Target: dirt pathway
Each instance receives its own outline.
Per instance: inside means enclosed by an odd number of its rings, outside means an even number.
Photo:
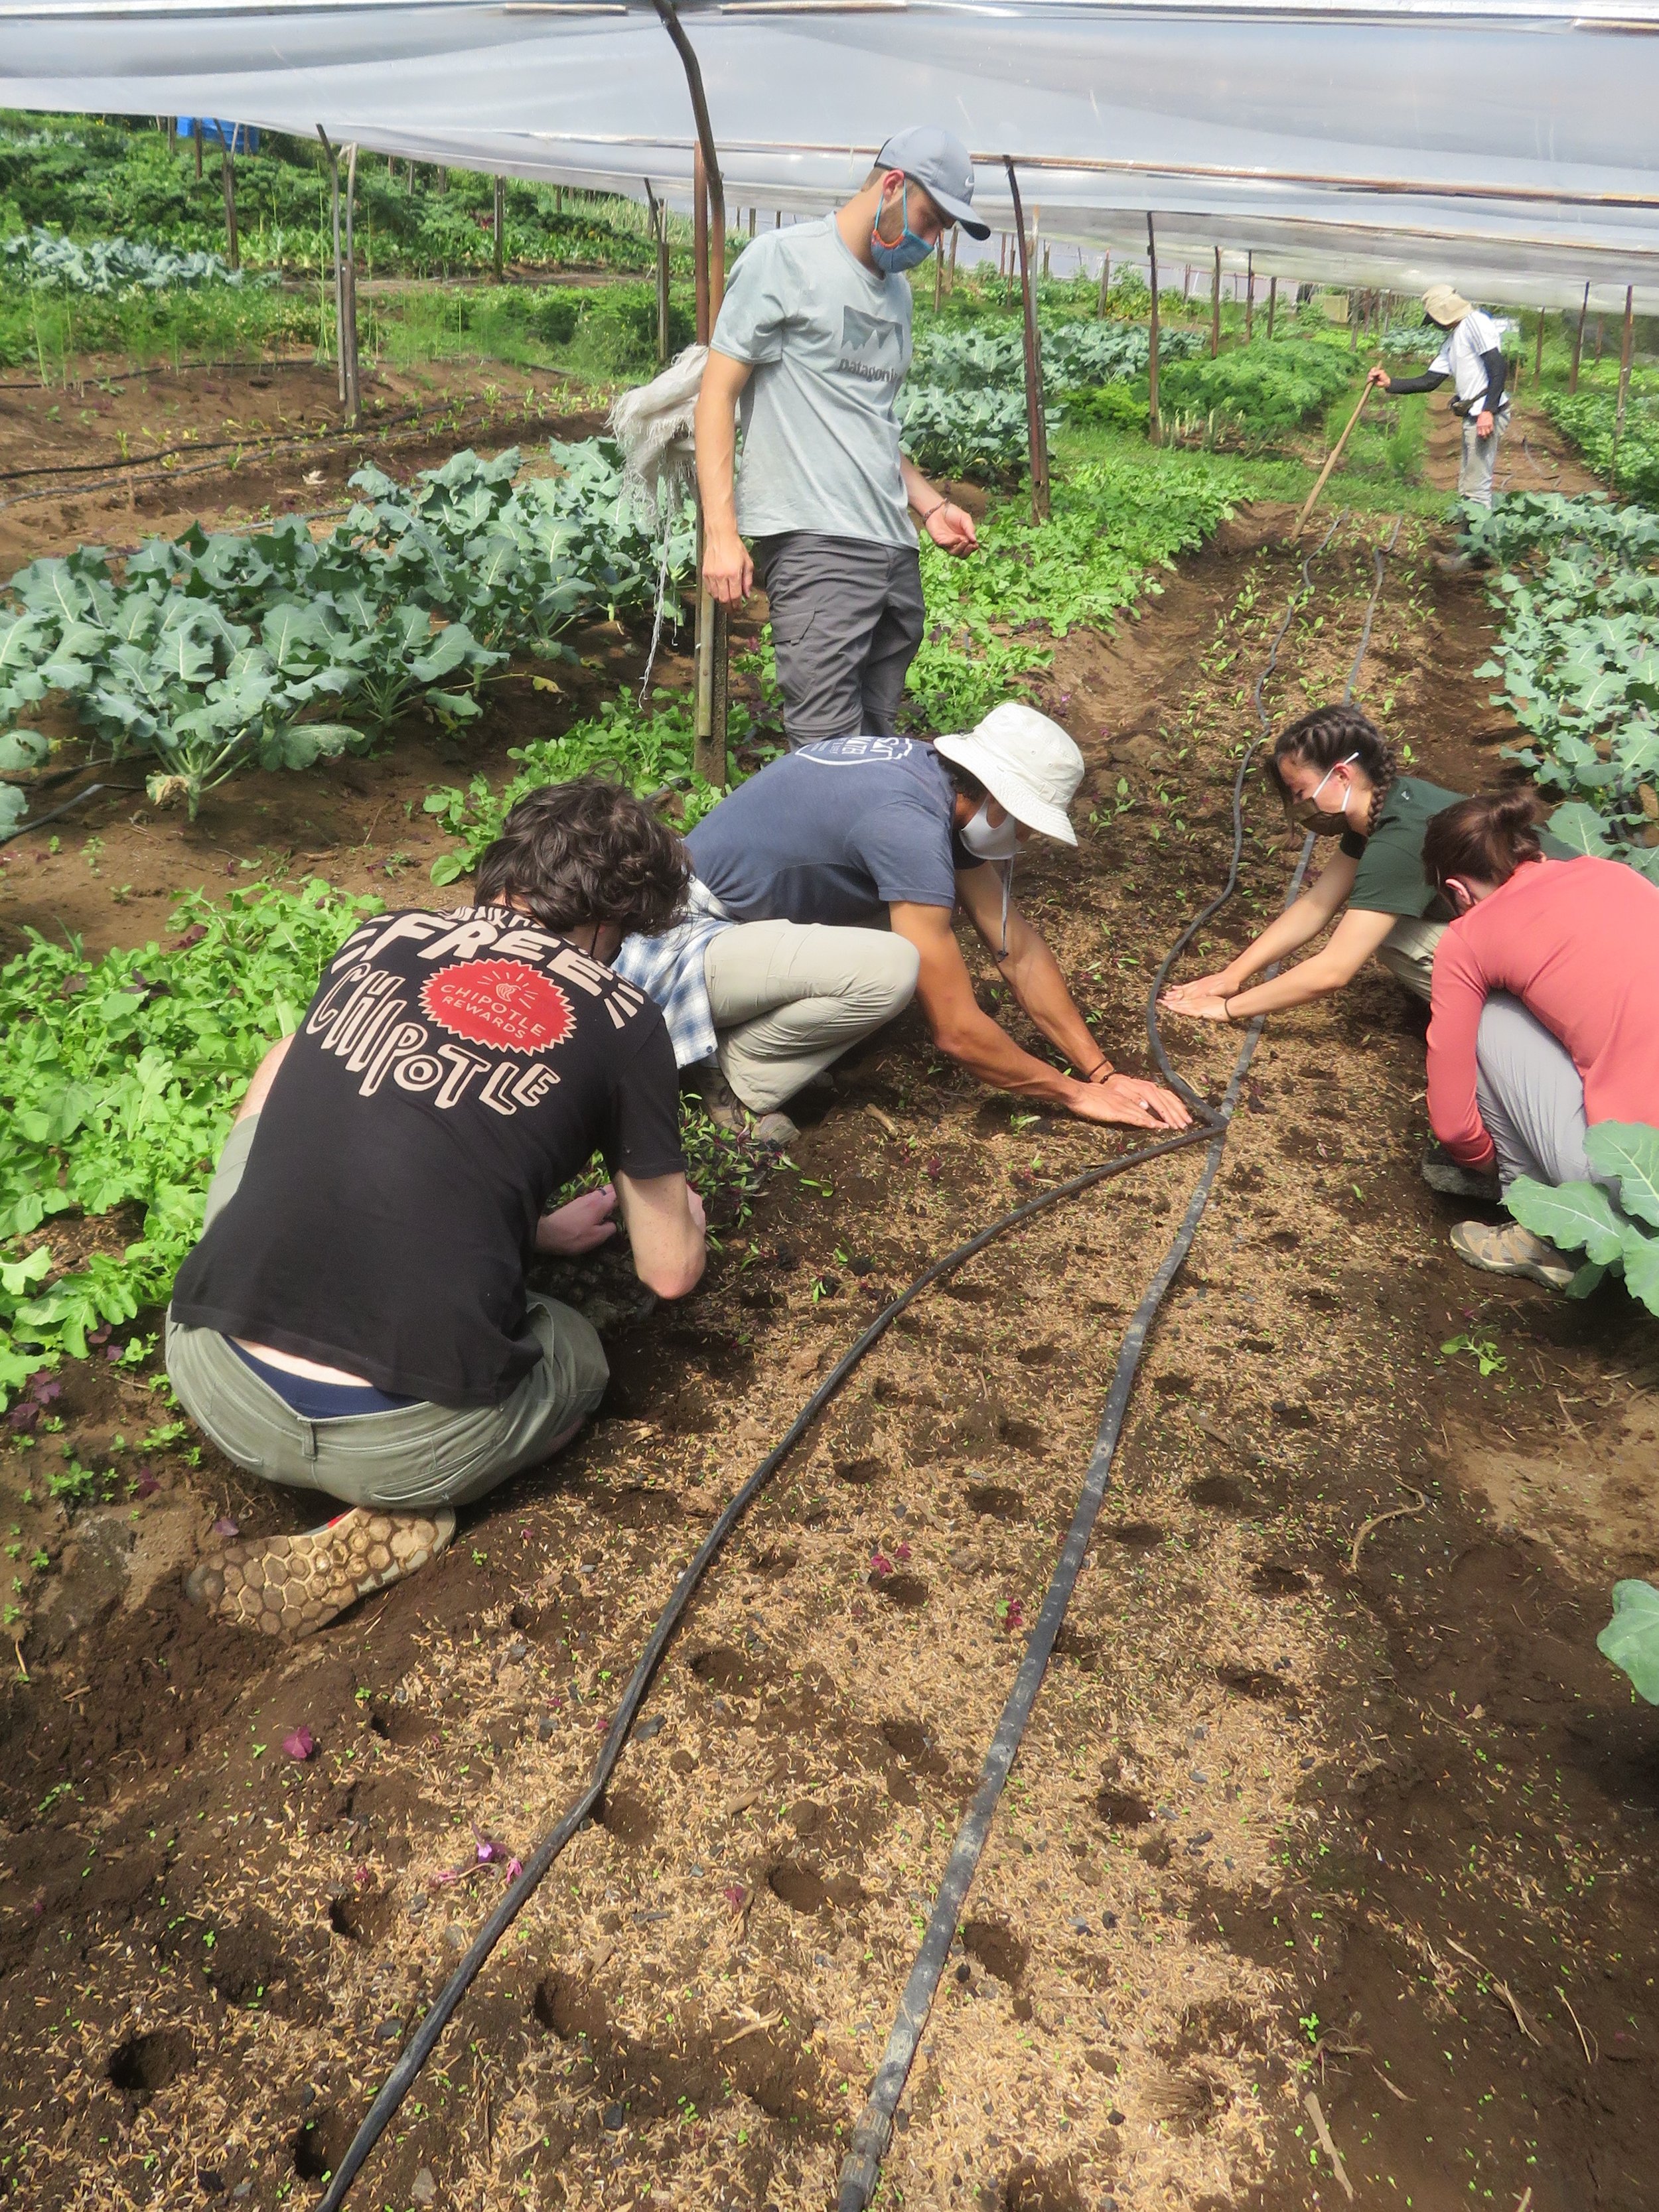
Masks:
[[[1314,2093],[1359,2203],[1647,2212],[1656,2067],[1656,1736],[1593,1650],[1611,1575],[1652,1570],[1653,1338],[1609,1297],[1577,1307],[1465,1273],[1443,1241],[1455,1211],[1420,1184],[1422,1018],[1382,975],[1269,1028],[1198,1245],[1154,1336],[1099,1540],[989,1848],[887,2162],[892,2203],[1015,2212],[1345,2203],[1302,2100]],[[520,1852],[574,1795],[643,1632],[708,1521],[885,1291],[1013,1199],[1100,1156],[1102,1138],[985,1097],[933,1056],[911,1017],[853,1066],[692,1301],[648,1317],[605,1269],[560,1278],[605,1324],[615,1377],[605,1416],[560,1465],[491,1498],[437,1568],[294,1651],[273,1654],[191,1614],[177,1577],[217,1516],[257,1531],[298,1518],[218,1462],[163,1455],[155,1494],[76,1524],[62,1587],[8,1692],[1,2045],[13,2094],[8,2184],[33,2206],[305,2202]],[[1191,1157],[1143,1171],[1030,1224],[905,1317],[741,1532],[665,1667],[600,1822],[580,1837],[477,1987],[359,2193],[363,2203],[822,2208],[1087,1456],[1115,1345],[1196,1173]],[[1270,510],[1243,515],[1114,641],[1074,634],[1047,688],[1091,759],[1083,850],[1022,868],[1022,888],[1114,1054],[1137,1063],[1144,989],[1158,951],[1223,871],[1233,749],[1251,730],[1245,696],[1295,574]],[[1496,769],[1485,604],[1403,538],[1359,694],[1435,779],[1468,789]],[[1276,718],[1340,690],[1371,580],[1371,522],[1340,532],[1283,655]],[[1214,931],[1215,955],[1278,904],[1291,849],[1259,783],[1249,801],[1245,896]],[[165,1409],[88,1368],[66,1377],[67,1437],[88,1456]],[[1237,1041],[1184,1027],[1170,1041],[1190,1078],[1218,1090]],[[280,1744],[303,1723],[319,1747],[300,1764]]]

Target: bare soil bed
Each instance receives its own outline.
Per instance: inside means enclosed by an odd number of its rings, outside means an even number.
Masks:
[[[1593,1648],[1613,1575],[1655,1571],[1653,1330],[1613,1296],[1575,1306],[1462,1270],[1444,1242],[1457,1210],[1420,1184],[1423,1018],[1382,975],[1268,1029],[1196,1246],[1153,1336],[1097,1545],[994,1834],[895,2134],[882,2203],[1007,2212],[1346,2204],[1304,2099],[1313,2093],[1358,2204],[1650,2212],[1659,2051],[1659,1731]],[[605,1329],[614,1378],[602,1415],[570,1453],[487,1500],[436,1566],[293,1650],[273,1650],[194,1614],[179,1583],[216,1519],[261,1532],[306,1517],[207,1453],[158,1455],[153,1492],[65,1526],[20,1503],[28,1454],[0,1460],[13,1522],[51,1554],[3,1711],[0,2033],[9,2112],[0,2191],[29,2207],[307,2203],[519,1856],[577,1793],[642,1638],[708,1522],[881,1299],[992,1214],[1118,1146],[1114,1137],[1011,1110],[935,1059],[914,1015],[837,1073],[793,1154],[684,1304],[648,1314],[613,1261],[559,1277]],[[362,2205],[822,2208],[1079,1482],[1121,1327],[1164,1249],[1198,1168],[1185,1154],[1041,1216],[919,1304],[872,1356],[732,1543],[663,1668],[605,1806],[524,1911],[356,2191]],[[1081,851],[1023,864],[1021,888],[1115,1057],[1142,1062],[1144,992],[1160,951],[1224,872],[1234,746],[1255,732],[1247,695],[1296,574],[1281,511],[1247,511],[1113,638],[1074,633],[1044,689],[1091,758]],[[80,929],[94,945],[156,934],[170,890],[292,868],[413,900],[426,890],[418,798],[459,764],[419,744],[317,776],[248,780],[216,795],[194,830],[115,816],[12,863],[0,925]],[[1491,781],[1506,726],[1473,675],[1492,638],[1479,592],[1437,575],[1408,526],[1389,569],[1358,696],[1443,783]],[[1340,530],[1267,694],[1276,720],[1341,690],[1386,523]],[[64,1371],[65,1438],[87,1456],[166,1416],[149,1383],[91,1365]],[[1249,788],[1244,890],[1212,933],[1218,951],[1277,906],[1293,851],[1258,780]],[[525,688],[465,753],[494,772],[536,716],[576,709]],[[1169,1043],[1189,1079],[1218,1096],[1238,1040],[1172,1022]],[[639,665],[635,639],[584,640],[596,692]],[[318,1748],[301,1763],[281,1745],[302,1723]],[[1462,1336],[1504,1362],[1483,1378]]]

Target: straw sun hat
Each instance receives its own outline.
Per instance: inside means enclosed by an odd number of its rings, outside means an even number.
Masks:
[[[1431,286],[1423,296],[1423,303],[1425,312],[1437,324],[1448,328],[1454,327],[1473,311],[1471,305],[1449,285],[1442,283]]]

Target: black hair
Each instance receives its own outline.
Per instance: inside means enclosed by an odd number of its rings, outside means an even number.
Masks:
[[[657,933],[670,925],[682,908],[691,871],[681,839],[630,792],[614,783],[586,778],[532,790],[514,806],[476,867],[475,896],[480,904],[518,902],[543,927],[558,934],[590,923],[613,924],[624,933]]]
[[[1279,732],[1268,767],[1285,802],[1294,799],[1281,774],[1283,764],[1291,760],[1324,773],[1353,757],[1374,787],[1365,834],[1370,835],[1389,789],[1399,776],[1399,759],[1395,749],[1364,713],[1345,702],[1313,709]]]
[[[1449,878],[1458,876],[1498,885],[1506,882],[1520,866],[1542,857],[1538,826],[1542,809],[1537,793],[1528,786],[1505,792],[1481,793],[1455,803],[1431,818],[1425,836],[1422,860],[1425,877],[1443,891]]]

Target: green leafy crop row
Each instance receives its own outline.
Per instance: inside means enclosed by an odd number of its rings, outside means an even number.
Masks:
[[[106,295],[133,285],[147,290],[196,289],[215,283],[239,287],[246,281],[243,271],[231,269],[216,252],[173,252],[145,241],[117,238],[76,243],[40,228],[0,241],[0,270],[8,276],[42,289]]]
[[[419,707],[447,725],[477,715],[478,681],[514,652],[559,655],[561,634],[581,617],[650,605],[657,588],[660,550],[619,502],[620,477],[612,447],[592,441],[553,448],[561,472],[518,483],[516,449],[487,463],[465,452],[406,490],[373,467],[350,479],[362,496],[341,527],[318,542],[297,517],[263,534],[190,532],[178,541],[152,540],[117,570],[95,548],[34,562],[10,580],[0,612],[0,766],[25,767],[46,742],[18,720],[54,694],[67,699],[100,753],[153,759],[152,798],[184,797],[193,815],[202,793],[248,764],[296,768],[381,740],[399,717]],[[671,576],[684,574],[693,546],[689,519],[675,530],[669,549]]]

